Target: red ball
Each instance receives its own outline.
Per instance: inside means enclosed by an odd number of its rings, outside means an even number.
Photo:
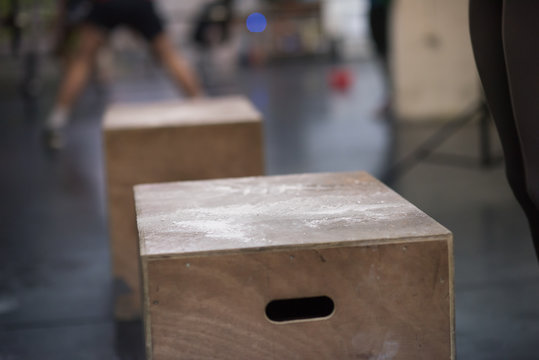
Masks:
[[[329,82],[331,87],[336,90],[341,91],[347,91],[352,84],[352,75],[349,70],[343,69],[335,69],[330,72],[329,78]]]

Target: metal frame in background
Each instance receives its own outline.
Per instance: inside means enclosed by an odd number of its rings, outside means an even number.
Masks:
[[[491,169],[503,163],[503,155],[493,154],[491,145],[490,132],[490,113],[485,102],[481,101],[479,105],[465,115],[447,123],[429,137],[413,151],[406,156],[389,167],[381,178],[388,183],[392,183],[422,161],[445,165],[469,168]],[[479,157],[446,153],[435,153],[436,150],[446,141],[457,133],[462,128],[471,122],[478,117]]]

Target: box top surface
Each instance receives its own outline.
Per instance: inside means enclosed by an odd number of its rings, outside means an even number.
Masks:
[[[397,241],[415,241],[449,236],[450,232],[407,201],[365,172],[348,173],[327,173],[182,182],[141,185],[135,186],[135,194],[141,253],[145,257],[175,257],[217,252],[229,252],[273,248],[325,246],[336,246],[351,242],[376,244]]]
[[[145,104],[117,104],[110,107],[106,112],[103,125],[105,130],[118,130],[174,126],[183,126],[213,124],[245,122],[259,122],[262,118],[261,114],[257,111],[248,99],[242,96],[228,96],[230,97],[209,98],[180,101],[173,101]]]

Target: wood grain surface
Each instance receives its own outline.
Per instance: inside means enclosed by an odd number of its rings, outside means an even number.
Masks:
[[[194,99],[182,102],[176,101],[159,102],[146,104],[118,104],[108,109],[105,115],[103,127],[109,130],[156,128],[183,126],[194,126],[254,122],[262,122],[262,116],[244,96],[225,96],[227,97]]]
[[[142,256],[181,256],[185,254],[242,250],[253,248],[292,246],[296,247],[328,244],[332,246],[340,246],[342,242],[373,241],[377,243],[405,238],[411,241],[426,236],[447,236],[449,231],[383,184],[365,172],[335,174],[329,173],[246,178],[143,185],[135,187],[138,226],[143,238]]]
[[[316,249],[287,250],[193,257],[178,259],[155,259],[147,261],[148,283],[148,321],[151,346],[148,352],[153,360],[194,359],[400,359],[416,360],[450,359],[452,355],[451,300],[447,241],[434,240],[422,242]],[[335,302],[335,312],[329,319],[276,324],[267,320],[264,309],[271,300],[318,296],[329,296]]]
[[[141,301],[140,270],[138,256],[138,242],[133,195],[133,186],[137,184],[171,181],[262,175],[264,171],[262,128],[261,116],[246,99],[238,97],[173,103],[142,105],[117,105],[108,111],[103,129],[106,164],[108,194],[109,228],[114,274],[116,281],[116,298],[115,313],[117,319],[126,320],[140,318],[142,313]]]

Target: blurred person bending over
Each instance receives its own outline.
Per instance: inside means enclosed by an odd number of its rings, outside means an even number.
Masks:
[[[470,32],[475,59],[487,102],[496,125],[504,153],[507,178],[515,196],[527,216],[537,256],[539,260],[539,100],[539,48],[538,44],[539,24],[539,0],[470,0]]]
[[[77,47],[64,73],[54,107],[45,124],[45,132],[47,144],[52,148],[61,148],[63,144],[62,132],[67,123],[70,112],[75,102],[86,84],[99,50],[105,42],[110,31],[120,25],[124,25],[134,30],[147,40],[153,52],[157,58],[169,72],[179,86],[189,97],[202,96],[202,91],[197,76],[193,73],[187,62],[176,52],[170,39],[164,30],[163,23],[156,11],[153,1],[149,0],[88,0],[90,7],[87,15],[80,29],[80,37]],[[65,5],[67,0],[61,0]]]
[[[67,66],[69,58],[69,55],[76,46],[73,45],[77,43],[77,34],[79,28],[86,18],[90,10],[90,5],[89,0],[62,0],[58,2],[58,7],[55,20],[54,43],[53,54],[61,60],[63,66]]]

